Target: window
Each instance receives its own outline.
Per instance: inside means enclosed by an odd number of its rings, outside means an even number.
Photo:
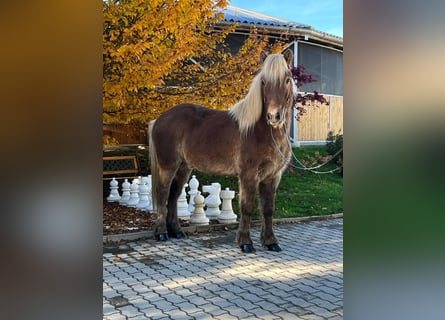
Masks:
[[[298,42],[298,65],[304,65],[306,73],[312,75],[316,82],[303,85],[299,91],[308,92],[316,91],[323,94],[343,96],[343,53],[339,51],[323,47],[302,42]]]

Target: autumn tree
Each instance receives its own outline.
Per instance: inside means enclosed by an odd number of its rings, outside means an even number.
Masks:
[[[103,5],[104,24],[103,39],[103,123],[140,125],[145,127],[149,121],[156,118],[164,111],[181,102],[192,102],[201,104],[217,109],[228,109],[245,95],[252,80],[259,67],[260,52],[264,49],[274,53],[282,51],[286,41],[269,41],[268,37],[253,27],[247,39],[237,52],[232,53],[225,40],[229,33],[235,30],[236,26],[222,28],[216,23],[224,18],[221,11],[227,4],[227,0],[104,0]],[[305,111],[305,106],[315,101],[327,103],[323,97],[315,93],[306,95],[298,94],[296,104],[298,119]],[[293,76],[298,86],[314,81],[311,76],[304,73],[304,67],[292,68]],[[105,137],[104,145],[111,141]]]
[[[122,1],[104,1],[103,64],[103,123],[147,123],[175,104],[186,101],[200,103],[214,108],[227,109],[245,94],[250,82],[258,68],[260,50],[269,45],[267,37],[259,35],[254,29],[239,51],[234,56],[224,42],[227,36],[235,27],[218,28],[216,23],[224,17],[217,11],[227,5],[225,0],[216,1],[208,0],[157,0],[126,0]],[[277,43],[271,50],[280,51],[280,43]]]
[[[225,5],[225,1],[197,0],[189,1],[161,0],[112,0],[103,2],[104,10],[103,57],[103,98],[104,122],[120,122],[127,123],[151,112],[150,105],[150,96],[155,87],[164,84],[163,77],[172,72],[175,62],[193,57],[204,42],[203,36],[208,25],[219,20],[214,14],[215,9]]]

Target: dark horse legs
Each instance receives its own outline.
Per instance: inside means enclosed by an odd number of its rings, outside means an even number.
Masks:
[[[155,223],[154,236],[157,240],[164,241],[168,240],[168,235],[178,238],[183,238],[185,235],[180,226],[177,215],[177,201],[183,186],[186,182],[191,170],[184,166],[180,166],[175,175],[173,170],[160,170],[158,190],[156,195],[157,199],[157,204],[158,218]]]
[[[275,210],[275,195],[276,191],[280,178],[278,177],[270,181],[266,181],[259,184],[259,192],[261,204],[261,209],[263,217],[262,223],[262,227],[260,239],[263,246],[267,247],[269,250],[278,252],[282,250],[278,244],[278,241],[274,234],[273,229],[273,214]]]
[[[247,177],[240,177],[240,184],[239,182],[240,190],[240,220],[237,233],[237,242],[243,252],[250,253],[255,251],[250,235],[250,231],[251,215],[255,205],[255,197],[257,185],[257,181],[254,179],[250,179]]]
[[[254,179],[243,178],[240,182],[240,207],[241,215],[236,239],[242,251],[247,253],[256,252],[250,236],[250,231],[251,215],[255,205],[255,196],[258,185],[260,200],[260,207],[263,217],[261,235],[261,244],[272,251],[281,251],[278,241],[273,232],[273,215],[275,208],[275,194],[280,178],[279,176],[272,179],[259,183]],[[155,224],[154,235],[157,240],[166,241],[169,237],[184,238],[185,234],[182,230],[177,215],[177,201],[191,171],[187,166],[181,165],[172,179],[171,171],[163,171],[161,175],[157,201],[158,205],[158,219]]]
[[[191,172],[191,170],[184,166],[181,166],[171,184],[169,198],[167,208],[167,229],[168,235],[177,238],[184,238],[185,234],[180,226],[177,214],[177,201],[182,191],[182,189],[188,178]]]
[[[273,232],[273,215],[275,208],[275,195],[278,184],[280,180],[280,176],[278,176],[258,184],[260,200],[260,207],[263,217],[261,235],[261,242],[268,250],[278,252],[282,250],[278,243],[278,241]],[[251,214],[255,205],[255,198],[257,183],[254,179],[245,179],[240,181],[240,207],[241,215],[237,235],[237,242],[243,252],[250,253],[255,251],[250,235],[250,230]]]

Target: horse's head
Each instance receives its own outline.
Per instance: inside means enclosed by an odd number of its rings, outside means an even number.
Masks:
[[[261,59],[263,64],[261,72],[261,79],[263,106],[263,116],[265,116],[267,124],[274,128],[282,128],[293,105],[294,92],[294,81],[290,69],[292,67],[293,59],[293,53],[288,49],[282,54],[274,54],[266,55],[263,51],[261,54]]]

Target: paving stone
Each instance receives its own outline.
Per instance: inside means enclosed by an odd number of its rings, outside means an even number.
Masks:
[[[343,316],[337,315],[329,318],[327,319],[329,320],[343,320]]]
[[[243,293],[241,297],[240,298],[244,299],[253,303],[255,303],[263,300],[262,298],[257,295],[250,293]]]
[[[259,317],[259,319],[268,320],[279,320],[277,319],[281,320],[281,318],[276,316],[277,315],[271,314],[264,314],[266,315],[261,315],[263,316]]]
[[[239,319],[238,317],[231,315],[230,314],[226,312],[227,313],[222,314],[218,316],[215,316],[214,319],[221,320],[230,320]]]
[[[163,299],[160,295],[155,292],[151,291],[149,291],[147,292],[141,293],[141,297],[146,300],[150,302],[158,301],[159,300]]]
[[[232,307],[226,311],[228,311],[228,313],[241,319],[245,319],[253,316],[253,314],[248,312],[242,308],[236,307]]]
[[[189,289],[187,288],[182,288],[184,289],[175,290],[174,292],[175,294],[185,298],[191,296],[195,295],[195,293]]]
[[[130,289],[129,290],[119,291],[117,292],[121,295],[127,298],[128,300],[135,299],[138,297],[140,297],[140,295],[134,291]]]
[[[314,293],[314,295],[322,300],[329,302],[333,304],[337,304],[336,303],[339,299],[339,297],[337,296],[332,295],[321,291],[317,291],[319,292]]]
[[[309,314],[307,315],[303,315],[299,318],[301,319],[306,320],[323,320],[327,319],[322,316],[315,314]]]
[[[115,307],[115,308],[119,308],[125,306],[129,304],[129,302],[128,298],[121,295],[117,295],[117,296],[112,297],[108,299],[108,301],[110,304],[111,305]]]
[[[118,312],[115,307],[108,303],[104,303],[103,306],[103,315],[110,315],[114,313]]]
[[[143,314],[135,307],[131,305],[127,305],[127,306],[120,307],[119,310],[122,314],[128,318],[134,317],[137,316],[142,316]]]
[[[132,277],[128,277],[126,278],[122,278],[121,281],[125,284],[129,286],[133,286],[134,285],[139,284],[139,281],[136,279]]]
[[[189,315],[195,314],[201,312],[203,312],[203,309],[199,307],[198,307],[192,303],[188,302],[184,302],[175,305],[178,309],[183,311],[187,313]]]
[[[338,315],[334,313],[327,310],[327,309],[319,307],[320,306],[313,305],[306,308],[314,314],[319,315],[325,318],[334,317],[332,316]]]
[[[253,303],[250,301],[242,299],[238,299],[234,301],[234,304],[242,308],[247,311],[257,308],[257,305]]]
[[[119,295],[117,291],[118,290],[115,290],[111,288],[105,288],[107,289],[103,289],[103,297],[107,298],[106,299],[114,297],[118,295]]]
[[[167,315],[160,310],[155,308],[150,308],[152,309],[146,309],[143,314],[148,318],[146,319],[160,319],[168,317],[168,315]]]
[[[292,296],[290,297],[285,298],[282,300],[289,302],[290,305],[299,307],[306,308],[311,305],[313,304],[305,300],[299,296]],[[287,303],[283,303],[283,309],[284,307],[289,305]]]
[[[123,291],[130,290],[131,288],[131,287],[123,283],[117,283],[113,285],[111,285],[112,289],[113,289],[120,292]]]
[[[335,310],[338,306],[328,301],[322,299],[316,298],[317,299],[312,299],[311,302],[312,303],[316,305],[329,311]]]
[[[113,314],[104,316],[103,319],[106,320],[126,320],[127,318],[126,316],[119,313],[115,313]]]
[[[280,311],[283,311],[283,309],[279,306],[273,303],[271,303],[267,301],[264,301],[260,303],[254,303],[261,308],[270,312],[274,314]]]
[[[203,298],[196,295],[192,295],[187,297],[187,300],[197,306],[201,306],[202,305],[207,304],[207,300]]]
[[[151,239],[130,242],[126,244],[136,251],[121,256],[121,262],[114,261],[114,255],[103,254],[103,319],[289,319],[341,319],[343,315],[343,272],[342,219],[329,220],[274,226],[284,251],[279,253],[269,252],[259,245],[260,227],[252,227],[251,234],[258,251],[252,255],[241,254],[234,241],[236,231],[207,233],[194,235],[182,240],[176,239],[166,242],[158,242]],[[126,301],[119,307],[114,307],[109,299],[121,295]],[[215,243],[212,251],[205,247],[208,242]]]
[[[237,295],[238,296],[247,291],[243,289],[238,286],[231,284],[227,286],[224,286],[224,289],[233,293]]]
[[[178,320],[189,320],[194,319],[194,318],[190,316],[185,312],[179,309],[173,309],[175,310],[165,311],[163,312],[171,318],[171,319]]]
[[[168,311],[178,308],[171,303],[164,299],[160,300],[156,301],[151,303],[157,307],[155,308],[157,308],[163,311]]]

